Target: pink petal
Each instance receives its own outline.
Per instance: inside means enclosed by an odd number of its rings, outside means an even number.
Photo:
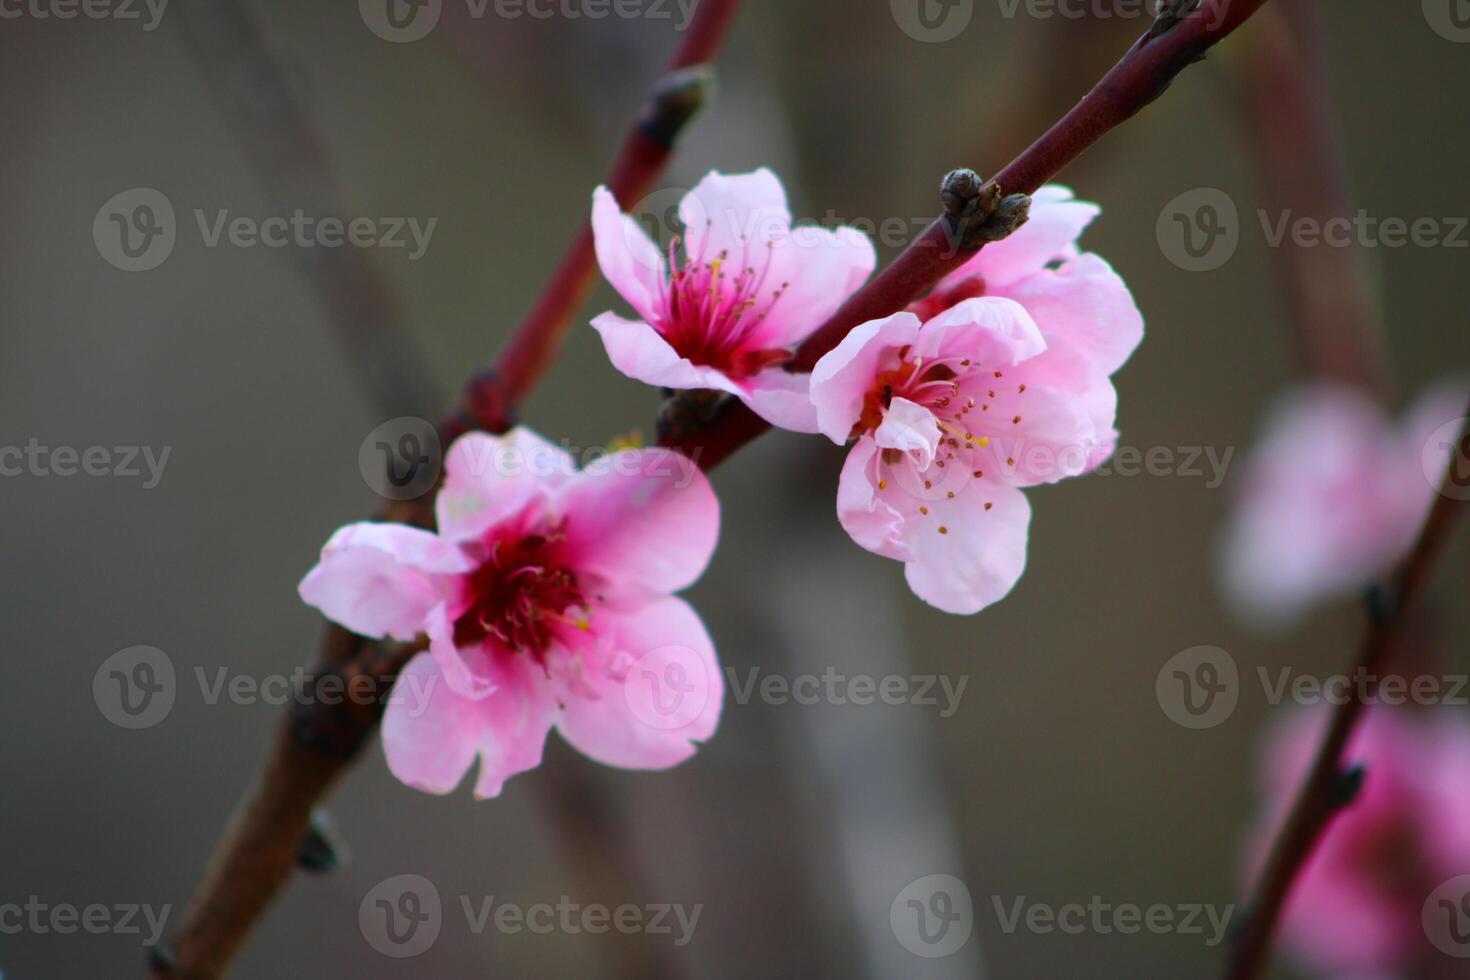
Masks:
[[[897,350],[914,343],[920,332],[920,321],[912,313],[902,312],[886,318],[870,321],[853,328],[841,342],[818,361],[811,375],[811,394],[820,431],[839,445],[848,441],[852,428],[861,416],[865,396],[873,387],[880,369],[897,366]]]
[[[834,229],[805,225],[794,229],[787,236],[774,238],[771,250],[771,267],[765,278],[769,288],[785,285],[780,299],[770,306],[759,334],[759,346],[769,348],[791,348],[797,346],[830,317],[872,274],[876,266],[876,253],[870,240],[861,231],[845,226]],[[763,260],[757,255],[752,257],[752,267],[759,271]]]
[[[990,436],[991,442],[981,454],[989,457],[981,468],[1021,487],[1052,483],[1092,471],[1110,455],[1115,444],[1116,393],[1110,380],[1081,353],[1050,350],[1007,371],[993,398],[987,399],[989,410],[982,413],[986,425],[976,424],[976,432]]]
[[[604,313],[594,319],[591,324],[601,336],[607,353],[614,366],[626,376],[654,386],[682,389],[715,389],[739,395],[743,393],[737,384],[715,369],[696,365],[682,356],[651,326],[644,322],[625,319],[612,313]]]
[[[555,718],[555,703],[549,684],[530,658],[508,658],[495,668],[495,693],[478,700],[459,696],[445,681],[437,661],[429,654],[419,654],[410,661],[394,687],[383,721],[383,744],[390,771],[407,785],[428,793],[449,794],[461,781],[478,754],[481,762],[474,795],[481,800],[499,795],[507,778],[539,766],[546,738]]]
[[[569,453],[523,427],[518,427],[500,439],[478,431],[461,436],[451,446],[445,458],[445,480],[436,501],[436,519],[440,535],[457,543],[481,537],[493,526],[518,514],[526,505],[575,472],[577,465]]]
[[[719,505],[706,476],[683,455],[662,448],[621,451],[592,464],[559,492],[556,505],[567,517],[565,551],[580,575],[593,576],[608,599],[633,595],[644,598],[651,594],[667,594],[685,588],[700,577],[713,554],[719,531]]]
[[[664,769],[687,759],[717,729],[725,688],[712,642],[694,609],[678,598],[665,598],[630,614],[607,614],[598,628],[597,652],[584,655],[584,672],[565,696],[557,727],[567,741],[588,757],[606,764],[631,769]]]
[[[790,372],[774,366],[746,379],[741,384],[740,398],[748,407],[774,426],[790,431],[809,434],[818,432],[816,412],[810,397],[810,375]]]
[[[646,320],[655,319],[662,306],[662,297],[666,289],[664,259],[659,247],[635,219],[623,213],[612,193],[603,186],[594,191],[591,221],[597,258],[605,278],[632,307]]]
[[[934,458],[941,434],[936,417],[926,408],[901,397],[893,397],[883,417],[883,421],[873,433],[876,444],[883,449],[892,449],[912,455],[916,467],[921,470],[927,470]]]
[[[947,283],[979,274],[991,288],[1000,287],[1041,271],[1051,261],[1075,257],[1077,253],[1076,242],[1084,230],[1101,211],[1095,204],[1073,200],[1072,190],[1060,185],[1047,185],[1033,194],[1028,222],[1006,239],[986,246],[971,260],[946,279]]]
[[[766,167],[750,173],[726,175],[712,170],[680,201],[679,216],[685,228],[685,251],[693,263],[711,262],[725,253],[729,262],[741,267],[763,261],[768,240],[785,236],[792,223],[785,192],[777,177]]]
[[[996,289],[994,293],[1019,301],[1037,322],[1050,348],[1070,347],[1086,353],[1104,374],[1112,374],[1126,362],[1143,339],[1144,321],[1127,286],[1106,261],[1091,252],[1067,262],[1055,271],[1043,271]]]
[[[454,642],[453,622],[447,606],[442,603],[433,608],[427,615],[424,628],[430,640],[429,652],[435,659],[448,686],[462,697],[479,700],[493,692],[494,682],[490,675],[490,657],[484,648],[460,649]]]
[[[986,479],[969,480],[954,498],[932,499],[926,504],[928,515],[917,512],[918,501],[891,484],[887,493],[879,493],[894,509],[906,509],[903,535],[909,558],[905,568],[907,582],[918,597],[945,612],[971,615],[1007,596],[1025,569],[1030,516],[1029,504],[1021,490]]]
[[[380,639],[388,635],[407,642],[423,631],[428,612],[449,594],[455,575],[471,570],[473,563],[453,544],[429,532],[397,524],[365,522],[341,527],[323,548],[320,561],[301,581],[298,591],[304,602],[320,610],[326,617],[363,636]]]
[[[1427,481],[1402,478],[1410,466],[1382,410],[1361,391],[1343,386],[1315,384],[1296,387],[1276,403],[1263,426],[1263,436],[1242,467],[1237,505],[1224,532],[1221,568],[1226,595],[1242,619],[1267,628],[1286,626],[1314,602],[1351,594],[1383,571],[1410,545],[1428,489]]]
[[[1047,342],[1026,308],[1012,300],[989,296],[964,300],[925,323],[913,348],[914,354],[927,360],[938,356],[956,356],[967,357],[988,368],[1008,367],[1035,357],[1047,349]]]
[[[837,510],[839,521],[855,543],[869,551],[886,557],[904,560],[909,556],[902,536],[903,516],[879,495],[876,465],[879,448],[872,438],[861,438],[853,446],[846,460],[840,476],[837,497]]]

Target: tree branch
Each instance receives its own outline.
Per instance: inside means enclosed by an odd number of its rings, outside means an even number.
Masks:
[[[293,705],[278,732],[264,768],[220,842],[183,921],[171,953],[155,952],[150,965],[157,980],[211,980],[225,973],[256,922],[290,876],[308,830],[312,808],[326,795],[377,730],[393,679],[420,645],[375,643],[327,623],[313,673],[338,676],[378,695],[370,704],[350,697],[333,706],[317,701]],[[497,362],[498,371],[479,375],[468,384],[459,408],[439,426],[445,442],[471,426],[503,433],[514,424],[515,407],[548,365],[591,281],[595,265],[589,226],[585,223],[541,296]],[[705,66],[716,54],[738,9],[740,0],[702,0],[649,106],[625,141],[607,181],[623,202],[645,193],[664,165],[677,136],[709,94],[712,71]],[[389,503],[376,518],[427,527],[433,522],[433,494],[413,500]]]
[[[992,179],[1004,194],[1032,194],[1099,139],[1158,98],[1183,69],[1204,57],[1206,51],[1246,21],[1267,0],[1207,0],[1195,10],[1189,0],[1173,0],[1152,30],[1140,38],[1096,86],[1053,127]],[[860,290],[804,342],[790,366],[794,370],[808,370],[856,325],[895,313],[929,292],[943,277],[969,260],[979,249],[956,246],[954,231],[945,216],[939,217],[899,257]],[[679,427],[661,434],[660,443],[687,454],[707,470],[717,465],[743,445],[770,427],[741,403],[727,405],[711,423],[685,428]]]
[[[1279,833],[1258,884],[1245,925],[1236,938],[1225,977],[1229,980],[1252,980],[1263,974],[1275,930],[1292,888],[1336,815],[1351,802],[1363,772],[1343,769],[1344,752],[1376,689],[1376,681],[1400,648],[1414,610],[1421,599],[1431,573],[1448,542],[1454,524],[1466,502],[1464,474],[1470,469],[1470,425],[1468,421],[1454,448],[1438,494],[1413,547],[1388,584],[1375,589],[1369,599],[1369,626],[1354,667],[1354,675],[1371,678],[1356,697],[1338,704],[1312,766]]]
[[[1242,82],[1242,109],[1257,157],[1266,202],[1274,214],[1315,219],[1322,228],[1330,221],[1350,218],[1350,205],[1337,137],[1325,90],[1319,0],[1292,0],[1263,15],[1263,23],[1243,48],[1239,63]],[[1289,297],[1299,363],[1306,374],[1354,385],[1380,396],[1389,390],[1380,315],[1359,248],[1304,247],[1288,239],[1281,244],[1281,264]]]

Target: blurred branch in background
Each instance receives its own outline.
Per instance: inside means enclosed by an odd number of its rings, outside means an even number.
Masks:
[[[1352,219],[1342,155],[1327,93],[1319,0],[1286,0],[1277,8],[1265,11],[1258,28],[1242,46],[1239,68],[1245,129],[1255,150],[1267,208],[1272,215],[1315,220],[1323,229]],[[1287,235],[1279,245],[1281,271],[1290,300],[1290,314],[1302,373],[1360,387],[1385,399],[1391,387],[1379,307],[1360,247],[1308,247]]]
[[[199,980],[223,975],[257,920],[290,876],[310,825],[311,812],[378,729],[383,699],[370,705],[348,698],[333,706],[318,702],[293,706],[280,729],[260,777],[224,835],[185,916],[171,954],[155,951],[152,967],[154,977]],[[444,442],[470,427],[502,432],[513,426],[516,406],[549,364],[591,282],[595,262],[589,224],[584,224],[534,308],[517,329],[496,368],[471,380],[458,411],[439,428]],[[667,160],[675,139],[709,94],[711,73],[704,65],[713,59],[738,9],[739,0],[703,0],[678,45],[668,72],[622,147],[606,181],[620,201],[635,200],[647,190]],[[373,690],[386,691],[419,644],[375,643],[328,623],[313,673],[339,675],[347,685],[367,678]],[[377,517],[424,527],[433,521],[433,493],[412,500],[391,502]],[[257,37],[242,9],[235,29]]]
[[[952,955],[916,963],[915,954],[896,941],[890,918],[891,904],[910,882],[935,873],[966,879],[963,851],[945,794],[931,730],[916,716],[917,706],[880,703],[866,706],[825,703],[803,706],[798,752],[790,753],[788,764],[801,769],[802,782],[814,784],[814,823],[821,839],[831,838],[847,888],[842,891],[851,905],[832,916],[857,932],[865,976],[877,979],[908,976],[984,980],[986,974],[978,935]],[[815,536],[796,532],[767,596],[786,640],[792,676],[819,676],[839,665],[822,660],[828,651],[842,651],[841,673],[848,677],[912,677],[915,673],[899,627],[903,615],[890,590],[882,588],[878,563],[836,560]],[[846,610],[842,617],[813,620],[811,608]]]
[[[1194,0],[1169,0],[1152,29],[1139,39],[1092,90],[1040,138],[1002,169],[991,181],[1005,195],[1032,194],[1101,138],[1156,100],[1185,68],[1203,58],[1208,50],[1251,17],[1267,0],[1209,0],[1195,7]],[[791,369],[808,371],[856,325],[893,314],[927,293],[943,276],[960,267],[978,251],[980,243],[956,248],[955,227],[948,215],[941,215],[900,255],[853,296],[800,346]],[[727,402],[722,412],[707,424],[661,432],[660,443],[688,454],[707,470],[770,427],[747,407]]]
[[[1470,471],[1470,424],[1469,420],[1449,454],[1448,468],[1411,552],[1388,583],[1374,589],[1368,600],[1369,625],[1352,674],[1369,680],[1334,708],[1330,725],[1307,776],[1278,835],[1252,899],[1245,922],[1233,945],[1225,980],[1254,980],[1265,973],[1272,940],[1292,889],[1337,814],[1352,803],[1366,774],[1359,768],[1344,769],[1344,753],[1370,702],[1376,695],[1378,680],[1403,646],[1430,577],[1444,551],[1467,498],[1467,475]]]
[[[342,193],[327,152],[293,86],[290,71],[270,47],[258,23],[239,0],[192,0],[183,6],[184,33],[220,110],[228,118],[259,180],[280,213],[347,214]],[[390,288],[363,248],[298,248],[289,250],[306,281],[326,309],[341,344],[374,409],[385,418],[428,412],[437,402],[430,373]]]

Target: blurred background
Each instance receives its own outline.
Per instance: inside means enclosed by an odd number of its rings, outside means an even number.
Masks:
[[[1263,637],[1232,620],[1219,598],[1214,559],[1230,491],[1199,450],[1243,452],[1266,404],[1295,371],[1286,259],[1255,218],[1268,204],[1242,69],[1266,21],[1250,24],[1061,177],[1104,211],[1082,241],[1125,275],[1148,322],[1144,346],[1117,377],[1123,446],[1171,451],[1166,474],[1112,472],[1029,492],[1035,512],[1028,572],[1008,600],[972,618],[945,616],[910,596],[898,565],[858,550],[833,519],[837,447],[783,433],[764,437],[716,474],[726,529],[712,569],[691,593],[734,676],[929,676],[964,690],[950,711],[937,681],[932,704],[804,704],[730,694],[719,735],[679,770],[654,775],[603,770],[552,739],[546,763],[490,802],[422,795],[394,781],[373,744],[328,805],[351,860],[333,875],[295,878],[240,957],[238,977],[576,976],[1201,977],[1217,972],[1223,952],[1203,911],[1201,932],[1044,931],[1012,923],[1013,909],[1083,904],[1225,908],[1237,899],[1241,835],[1256,811],[1252,753],[1272,706],[1252,682],[1227,720],[1202,731],[1178,726],[1160,705],[1154,681],[1171,656],[1201,644],[1221,646],[1252,679],[1259,665],[1321,675],[1345,669],[1362,629],[1356,602],[1327,606],[1287,633]],[[684,10],[648,0],[639,16],[515,16],[447,0],[433,32],[409,44],[384,40],[353,3],[244,2],[265,46],[251,50],[226,4],[62,18],[41,0],[8,9],[0,31],[5,219],[0,225],[0,445],[109,449],[112,475],[43,475],[34,465],[0,479],[1,602],[12,668],[0,692],[0,903],[147,904],[176,924],[226,821],[260,766],[282,709],[255,699],[210,698],[196,678],[288,676],[314,654],[321,620],[294,592],[331,530],[376,506],[358,459],[368,433],[395,416],[438,417],[471,371],[488,363],[542,286],[677,38]],[[1076,19],[1024,2],[961,2],[953,36],[918,36],[902,0],[892,3],[747,3],[718,62],[718,96],[687,132],[659,188],[688,188],[707,170],[777,169],[799,218],[905,228],[879,239],[885,261],[938,210],[938,178],[955,165],[992,173],[1082,94],[1149,23],[1132,4],[1078,3]],[[1352,204],[1381,219],[1469,216],[1470,45],[1426,4],[1343,0],[1322,6],[1324,74]],[[1362,249],[1364,281],[1382,309],[1397,403],[1470,361],[1464,234],[1460,246]],[[585,319],[622,303],[600,282],[561,358],[522,413],[538,431],[586,447],[635,429],[651,435],[659,394],[614,372]],[[343,263],[285,247],[210,245],[193,215],[263,218],[299,209],[316,216],[437,219],[426,248],[365,248]],[[701,909],[691,935],[476,930],[461,908],[495,903],[661,904]],[[0,932],[0,971],[6,979],[141,975],[145,935]],[[114,725],[94,697],[93,676],[113,653],[140,644],[164,650],[179,679],[168,716],[136,731]],[[380,882],[407,873],[431,881],[445,908],[438,940],[412,960],[384,956],[363,930],[358,908]],[[161,265],[133,272],[93,234],[104,203],[136,187],[157,190],[177,212],[176,241]],[[942,959],[914,955],[896,914],[905,887],[934,873],[958,878],[972,901],[969,941]],[[1160,230],[1172,201],[1202,188],[1220,189],[1240,209],[1238,248],[1205,272],[1183,268]],[[1449,670],[1467,670],[1464,548],[1454,551],[1434,584]],[[129,477],[119,447],[140,447]]]

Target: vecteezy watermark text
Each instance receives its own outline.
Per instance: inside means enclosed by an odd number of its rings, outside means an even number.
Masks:
[[[158,448],[147,446],[48,446],[33,436],[22,446],[0,444],[0,477],[70,478],[81,475],[93,478],[112,477],[123,479],[141,479],[144,490],[158,487],[172,450],[171,445]]]
[[[144,32],[151,32],[158,27],[169,0],[0,0],[0,20],[32,19],[41,21],[50,20],[70,21],[79,18],[93,20],[140,21]]]
[[[479,936],[489,930],[502,934],[564,935],[620,933],[668,937],[675,947],[685,947],[692,939],[705,907],[700,903],[689,906],[677,903],[617,904],[583,903],[563,894],[554,901],[523,903],[506,901],[495,896],[459,894],[455,906],[468,933]],[[420,955],[433,946],[446,923],[445,904],[434,884],[427,877],[402,873],[378,883],[364,897],[359,907],[359,928],[370,946],[384,955],[395,958],[408,958]]]
[[[29,895],[24,902],[0,902],[0,935],[71,935],[81,932],[94,935],[134,935],[142,937],[142,945],[153,948],[161,939],[172,905],[155,906],[145,903],[91,903],[83,905],[47,902],[36,895]]]
[[[418,717],[427,710],[440,678],[409,674],[384,678],[363,674],[346,677],[333,672],[313,673],[300,666],[289,673],[250,675],[225,666],[210,668],[195,666],[190,672],[200,701],[209,707],[224,704],[235,706],[335,705],[346,704],[369,706],[396,704],[404,706],[409,717]],[[157,646],[134,646],[118,651],[106,659],[93,674],[93,697],[100,713],[112,724],[131,730],[151,728],[168,718],[181,691],[173,660]]]
[[[466,17],[476,21],[492,17],[507,20],[549,20],[553,19],[602,21],[609,18],[674,21],[674,30],[681,32],[688,27],[700,0],[450,0],[463,3]],[[428,36],[438,24],[443,13],[445,0],[359,0],[359,12],[363,22],[373,34],[386,41],[397,43],[414,42]]]
[[[1221,906],[1204,903],[1153,903],[1145,905],[1129,902],[1114,903],[1094,894],[1087,903],[1073,902],[1056,905],[1028,900],[1028,896],[1016,896],[1012,900],[993,895],[991,900],[998,923],[1005,934],[1010,935],[1022,929],[1033,934],[1097,935],[1148,933],[1154,935],[1172,934],[1203,937],[1205,946],[1214,948],[1225,938],[1235,910],[1233,903]]]
[[[439,218],[313,215],[299,207],[290,213],[261,217],[237,214],[226,207],[209,211],[198,207],[191,212],[203,247],[332,249],[345,247],[406,250],[408,261],[417,261],[427,252]],[[173,204],[163,193],[151,188],[131,188],[113,196],[98,209],[93,221],[93,239],[99,253],[112,266],[128,272],[148,271],[161,265],[173,251],[179,231]]]
[[[1354,214],[1323,218],[1286,209],[1275,213],[1261,207],[1255,213],[1267,247],[1397,249],[1406,247],[1459,249],[1470,248],[1470,216],[1377,216],[1361,209]],[[1231,196],[1219,188],[1197,188],[1178,195],[1163,208],[1156,223],[1156,239],[1165,258],[1185,271],[1206,272],[1222,268],[1235,255],[1244,231],[1240,210]]]
[[[1286,702],[1303,706],[1340,705],[1355,701],[1367,705],[1470,706],[1470,674],[1382,674],[1357,667],[1352,673],[1320,675],[1295,670],[1290,666],[1258,666],[1253,674],[1266,703],[1274,707]],[[1156,698],[1167,716],[1182,727],[1201,729],[1217,727],[1232,715],[1246,686],[1235,659],[1223,648],[1199,645],[1177,653],[1167,661],[1156,676]]]
[[[750,667],[742,678],[734,667],[726,667],[727,682],[736,703],[743,706],[755,699],[770,705],[794,704],[805,706],[824,704],[836,706],[907,705],[939,708],[939,717],[948,719],[956,713],[969,680],[968,674],[953,678],[948,675],[895,675],[844,674],[829,665],[821,674],[805,673],[793,676],[762,672],[759,667]]]

